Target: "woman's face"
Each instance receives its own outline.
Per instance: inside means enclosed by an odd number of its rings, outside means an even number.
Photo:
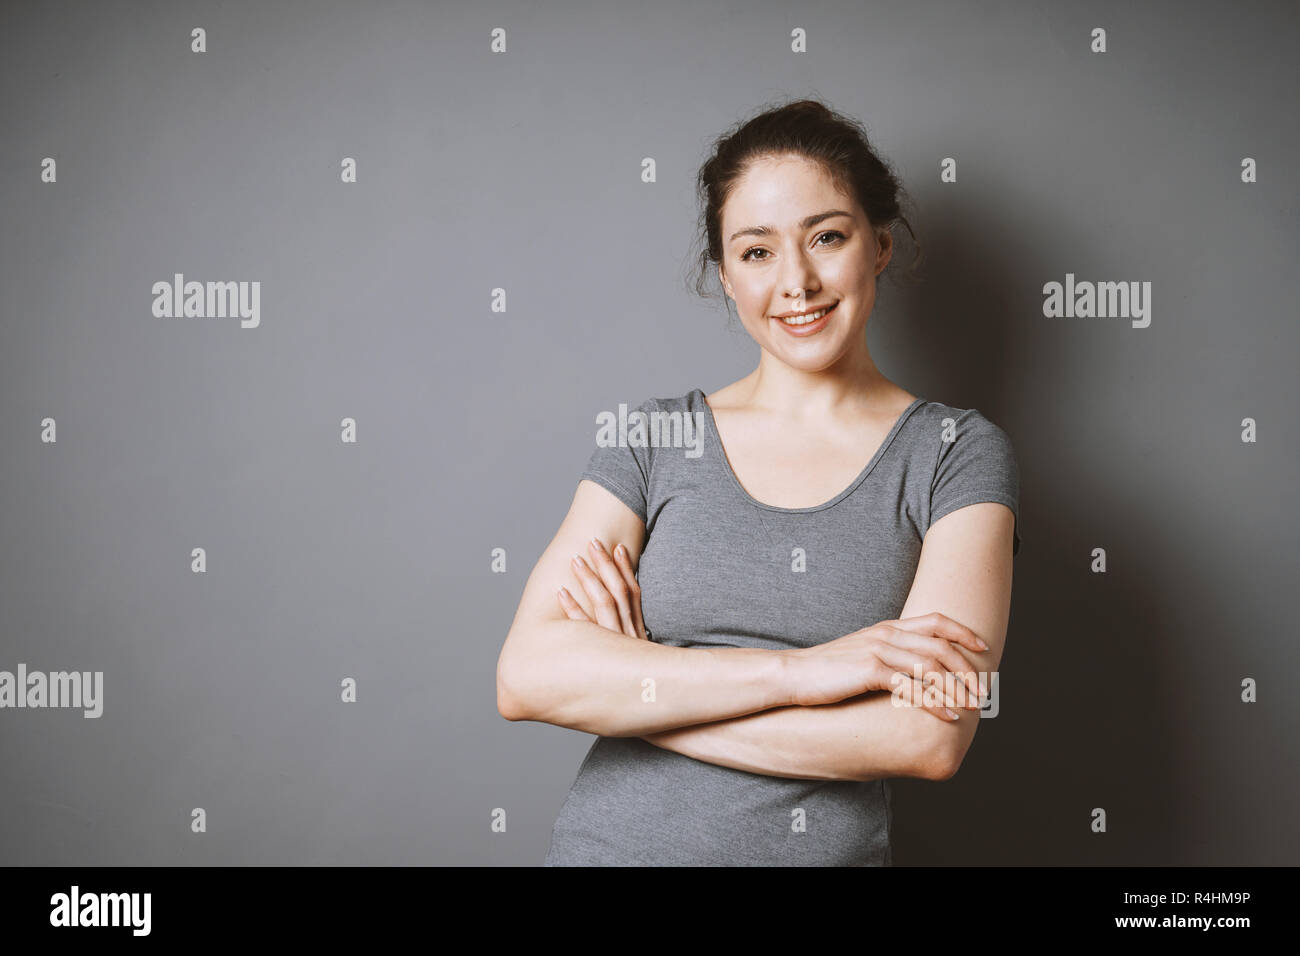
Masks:
[[[756,160],[737,184],[722,209],[723,258],[718,271],[728,295],[734,300],[743,325],[760,347],[787,365],[807,372],[827,369],[858,349],[866,349],[865,327],[875,301],[876,276],[884,269],[892,253],[892,237],[887,230],[874,230],[860,206],[838,190],[820,166],[797,155]],[[802,313],[797,322],[780,319],[791,313]],[[817,319],[817,313],[826,307],[831,310]]]

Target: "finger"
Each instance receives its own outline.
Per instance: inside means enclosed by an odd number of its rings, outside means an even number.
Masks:
[[[902,676],[900,681],[904,686],[896,692],[895,700],[902,700],[904,706],[916,706],[949,724],[959,719],[959,710],[954,701],[930,685],[924,685],[912,678]]]
[[[979,689],[978,670],[958,647],[944,638],[933,637],[906,630],[894,629],[883,638],[887,643],[908,649],[935,660],[942,665],[946,673],[952,675],[952,679],[963,686],[963,695],[966,699],[965,707],[979,709]]]
[[[940,659],[954,678],[954,682],[964,700],[963,705],[969,709],[980,709],[979,672],[960,650],[947,641],[941,653]]]
[[[641,606],[641,589],[634,570],[631,565],[630,553],[623,545],[619,543],[614,552],[615,560],[627,584],[630,594],[630,601],[633,620],[638,636],[644,639],[648,639],[645,629]]]
[[[937,661],[908,649],[889,644],[879,644],[875,651],[876,657],[897,673],[907,677],[919,686],[930,687],[932,700],[941,700],[942,704],[932,705],[940,710],[944,705],[956,710],[969,704],[970,695],[962,693],[963,702],[958,701],[957,686],[965,687],[958,678],[940,667]]]
[[[633,637],[639,637],[631,613],[631,603],[626,582],[621,572],[597,537],[593,537],[587,546],[595,563],[594,568],[600,576],[608,592],[615,602],[622,625],[623,633]]]
[[[887,622],[900,628],[918,633],[927,633],[953,641],[978,652],[987,651],[989,647],[973,630],[957,621],[939,612],[932,612],[926,615],[894,620]]]
[[[575,554],[572,563],[573,569],[584,591],[591,600],[597,623],[615,632],[623,633],[616,604],[599,577],[594,573],[581,556]]]
[[[560,587],[557,592],[557,596],[562,608],[565,612],[567,617],[572,620],[582,620],[591,622],[591,620],[583,610],[582,608],[565,587]]]

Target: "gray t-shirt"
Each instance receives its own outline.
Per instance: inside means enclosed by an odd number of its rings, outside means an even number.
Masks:
[[[912,584],[924,536],[933,521],[958,508],[985,500],[1006,504],[1017,516],[1013,553],[1018,552],[1018,467],[1008,435],[979,413],[918,398],[903,412],[869,463],[844,491],[819,506],[778,508],[755,501],[741,486],[724,455],[704,392],[696,388],[681,398],[647,400],[635,410],[654,420],[638,431],[636,414],[628,413],[610,447],[597,447],[582,475],[608,489],[644,520],[648,532],[638,570],[644,621],[656,643],[686,647],[719,646],[789,649],[817,645],[900,614]],[[554,825],[546,865],[890,865],[891,791],[887,781],[818,781],[771,776],[718,766],[654,746],[639,737],[600,737],[589,750]]]

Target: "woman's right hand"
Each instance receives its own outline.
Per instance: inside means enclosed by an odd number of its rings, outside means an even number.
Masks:
[[[988,648],[972,630],[937,611],[917,618],[887,620],[820,645],[789,651],[795,704],[806,706],[834,703],[868,692],[881,691],[897,692],[904,701],[917,703],[939,719],[951,722],[944,709],[980,709],[977,669],[958,648],[958,644],[980,653]],[[945,683],[952,687],[959,700],[944,692]],[[917,667],[923,676],[921,682],[914,679]]]

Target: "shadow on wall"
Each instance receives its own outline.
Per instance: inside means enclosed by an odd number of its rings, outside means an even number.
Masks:
[[[1112,503],[1125,500],[1113,490],[1127,476],[1099,449],[1075,443],[1071,415],[1107,414],[1084,397],[1061,394],[1053,384],[1073,377],[1050,364],[1072,354],[1060,339],[1071,331],[1041,321],[1042,283],[1060,275],[1008,235],[991,242],[987,217],[935,217],[921,238],[926,245],[926,272],[918,285],[896,291],[876,351],[894,367],[884,371],[920,396],[958,407],[975,407],[1010,434],[1020,467],[1021,549],[1016,557],[1008,645],[999,669],[1000,714],[984,720],[962,768],[951,781],[894,780],[895,865],[1097,865],[1223,863],[1231,845],[1227,826],[1214,835],[1224,844],[1207,848],[1205,828],[1195,820],[1194,783],[1187,780],[1197,743],[1179,717],[1190,712],[1189,694],[1168,665],[1187,649],[1160,609],[1186,596],[1146,574],[1159,566],[1165,583],[1198,579],[1190,557],[1162,553],[1160,530],[1139,513],[1118,513]],[[1109,572],[1091,573],[1091,550],[1106,547]],[[1091,831],[1095,807],[1106,810],[1107,833]],[[1115,557],[1120,554],[1140,574],[1117,572]],[[1203,600],[1224,600],[1206,589]]]

